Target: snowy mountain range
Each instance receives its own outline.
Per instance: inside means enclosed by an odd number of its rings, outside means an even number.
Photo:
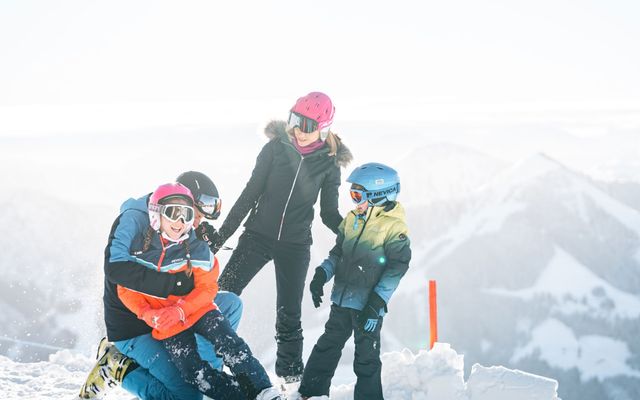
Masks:
[[[439,285],[441,338],[463,351],[468,360],[502,364],[557,378],[561,382],[560,396],[564,399],[640,399],[640,348],[636,339],[640,309],[640,212],[602,190],[598,183],[542,154],[528,158],[503,171],[475,193],[472,207],[443,235],[432,243],[412,261],[412,268],[400,295],[392,301],[389,319],[397,338],[404,343],[414,343],[424,339],[415,333],[427,324],[426,279],[436,279]],[[415,323],[394,320],[393,309],[422,309]],[[411,226],[413,238],[420,237],[420,226]]]

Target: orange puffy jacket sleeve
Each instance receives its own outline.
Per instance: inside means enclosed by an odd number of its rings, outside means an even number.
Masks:
[[[119,297],[123,304],[140,318],[144,312],[150,308],[157,309],[176,305],[181,307],[185,314],[185,322],[173,326],[163,331],[156,329],[152,331],[153,337],[157,339],[163,339],[174,335],[188,328],[194,324],[207,312],[216,309],[214,302],[218,289],[217,281],[219,274],[219,264],[217,258],[214,257],[213,265],[209,272],[195,266],[192,270],[194,277],[194,288],[187,296],[170,296],[166,299],[159,298],[125,288],[121,286],[117,287]],[[187,269],[186,266],[179,271]]]

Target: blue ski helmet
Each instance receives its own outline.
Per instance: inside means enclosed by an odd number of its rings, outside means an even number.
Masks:
[[[388,201],[394,201],[400,191],[400,182],[398,174],[394,169],[383,164],[377,163],[368,163],[355,168],[346,181],[359,186],[364,189],[352,188],[350,193],[353,201],[357,204],[361,204],[367,201],[372,205],[381,205]]]

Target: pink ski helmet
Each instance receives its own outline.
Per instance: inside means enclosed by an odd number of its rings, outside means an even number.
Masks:
[[[161,219],[162,205],[168,203],[173,198],[180,198],[187,201],[188,205],[193,206],[194,201],[191,193],[189,189],[180,183],[170,183],[159,186],[150,196],[148,204],[148,209],[150,225],[156,232],[160,229]],[[193,225],[193,218],[189,221],[184,223],[188,225]]]
[[[332,124],[335,111],[335,109],[330,98],[326,94],[319,92],[312,92],[304,96],[299,98],[289,112],[294,112],[318,122],[318,130],[322,130]]]

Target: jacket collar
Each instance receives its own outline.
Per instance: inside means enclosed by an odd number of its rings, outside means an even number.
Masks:
[[[265,135],[271,140],[279,140],[284,143],[291,145],[293,147],[290,136],[286,133],[287,122],[282,120],[272,120],[267,125],[264,130]],[[335,157],[336,164],[341,167],[346,167],[353,158],[351,151],[348,148],[336,134],[338,142],[337,151]],[[327,147],[312,153],[315,154],[323,152],[328,151]]]

